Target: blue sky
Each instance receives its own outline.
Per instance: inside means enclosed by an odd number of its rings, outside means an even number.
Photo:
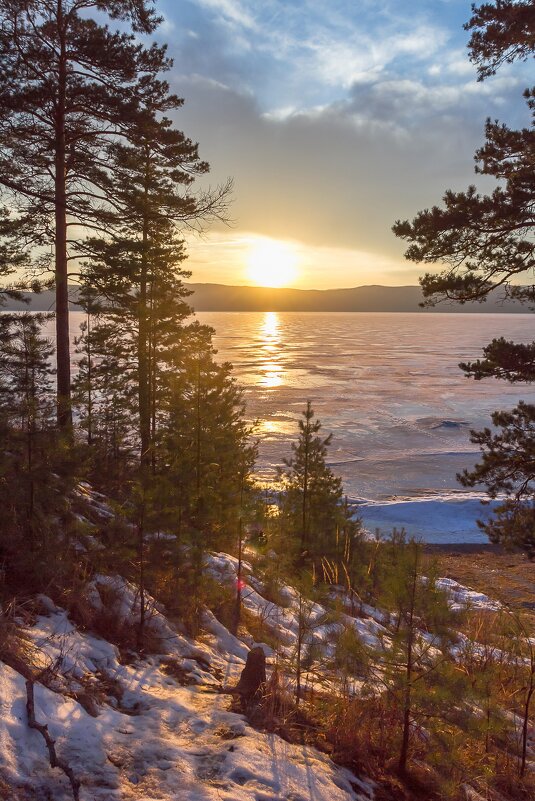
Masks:
[[[513,124],[526,124],[528,119],[520,93],[529,80],[527,64],[507,67],[491,80],[478,84],[466,50],[468,35],[462,25],[470,16],[470,4],[464,0],[413,0],[406,2],[355,0],[300,0],[284,2],[277,0],[160,0],[158,6],[165,19],[157,38],[167,42],[175,63],[170,79],[173,89],[187,101],[175,121],[189,136],[199,141],[201,155],[211,163],[211,182],[234,177],[233,226],[215,225],[203,238],[190,241],[190,265],[194,280],[251,283],[250,254],[275,239],[292,253],[295,264],[291,284],[302,287],[353,286],[372,283],[403,284],[416,282],[419,269],[403,260],[403,245],[389,232],[393,221],[437,202],[446,188],[461,189],[473,181],[473,152],[482,140],[485,117],[497,117]]]

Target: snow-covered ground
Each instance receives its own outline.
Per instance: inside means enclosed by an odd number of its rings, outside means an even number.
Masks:
[[[258,644],[249,636],[237,639],[206,609],[203,635],[197,642],[190,639],[167,619],[164,609],[148,597],[147,630],[160,646],[158,655],[124,660],[115,645],[87,630],[82,630],[46,596],[38,596],[38,615],[22,631],[32,647],[34,669],[54,666],[45,685],[35,684],[36,720],[48,726],[59,756],[66,760],[82,783],[80,801],[127,801],[135,799],[170,801],[349,801],[370,801],[374,785],[339,767],[313,747],[286,743],[276,734],[254,730],[243,716],[231,711],[229,696],[218,692],[222,686],[235,684],[251,647]],[[13,801],[49,799],[64,801],[72,797],[69,781],[59,770],[51,770],[43,737],[27,726],[25,679],[0,661],[0,798],[3,780],[11,789]],[[306,645],[321,655],[322,671],[328,676],[338,634],[350,625],[362,641],[372,646],[388,640],[388,614],[359,603],[357,617],[352,614],[350,600],[341,588],[335,594],[340,606],[335,616],[320,604],[306,601],[307,632]],[[275,635],[280,643],[278,658],[292,660],[297,640],[299,596],[292,587],[281,587],[279,605],[264,597],[262,585],[244,563],[243,607],[264,622],[265,629]],[[84,601],[96,615],[106,609],[117,623],[135,625],[139,618],[139,597],[134,587],[121,577],[97,575],[86,587]],[[438,580],[455,609],[468,607],[492,611],[500,607],[493,600],[448,578]],[[234,557],[222,553],[209,555],[207,568],[221,584],[236,581],[237,562]],[[276,661],[274,651],[264,643],[269,668]],[[305,680],[310,687],[318,681],[312,668]]]
[[[486,595],[480,592],[467,588],[451,578],[439,578],[436,582],[437,587],[445,592],[450,597],[449,605],[452,610],[459,610],[469,608],[473,610],[497,611],[503,607],[499,602],[490,598]]]
[[[36,648],[36,664],[54,665],[58,677],[50,683],[54,690],[35,684],[35,709],[37,721],[48,726],[59,756],[67,761],[81,782],[80,801],[104,801],[142,799],[176,801],[365,801],[373,795],[372,785],[357,778],[311,746],[291,745],[276,735],[254,730],[242,715],[229,711],[229,696],[216,692],[220,684],[235,683],[249,650],[207,611],[205,623],[208,632],[201,643],[192,641],[174,629],[153,603],[152,631],[162,636],[165,653],[124,664],[116,647],[100,637],[77,628],[63,611],[42,595],[39,602],[43,612],[24,632]],[[0,778],[12,788],[12,800],[51,798],[60,801],[72,798],[69,782],[60,770],[51,770],[43,737],[27,727],[25,680],[18,672],[0,662]],[[87,597],[96,610],[102,602],[99,590],[111,584],[115,589],[117,615],[130,616],[134,623],[138,613],[135,589],[118,577],[98,577],[89,585]],[[232,557],[214,557],[214,565],[232,570]],[[251,588],[246,604],[267,604]]]

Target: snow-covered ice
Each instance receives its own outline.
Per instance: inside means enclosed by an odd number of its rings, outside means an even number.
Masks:
[[[404,528],[408,536],[430,543],[479,543],[487,541],[485,536],[477,525],[476,520],[488,520],[492,510],[492,504],[482,505],[481,500],[483,495],[473,495],[461,498],[447,494],[442,497],[401,498],[384,501],[367,501],[355,505],[356,514],[360,517],[365,528],[372,535],[378,529],[384,537],[390,535],[394,528],[399,529]]]

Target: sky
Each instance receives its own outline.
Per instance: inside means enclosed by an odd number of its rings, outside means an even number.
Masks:
[[[471,14],[468,0],[159,0],[158,9],[165,16],[157,38],[167,43],[175,64],[167,79],[186,103],[176,114],[176,125],[199,144],[200,156],[211,164],[209,183],[213,186],[232,177],[233,187],[228,224],[214,223],[200,236],[188,236],[189,263],[193,281],[232,284],[275,284],[318,289],[376,284],[399,285],[416,284],[422,268],[403,259],[405,245],[390,232],[395,219],[412,218],[418,211],[439,202],[446,188],[461,190],[474,181],[484,189],[493,188],[474,176],[473,153],[483,140],[484,121],[488,116],[516,125],[526,125],[529,117],[520,93],[530,82],[526,64],[506,66],[492,79],[478,83],[466,49],[469,34],[462,27]]]

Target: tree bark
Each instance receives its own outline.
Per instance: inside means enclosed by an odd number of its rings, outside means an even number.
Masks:
[[[137,645],[139,650],[143,650],[144,642],[146,615],[145,578],[145,542],[144,538],[145,518],[145,486],[142,487],[143,496],[141,508],[139,512],[138,527],[138,548],[139,570],[139,601],[140,615],[137,636]]]
[[[140,286],[138,305],[138,395],[141,456],[141,466],[148,466],[151,462],[151,410],[150,391],[149,336],[148,305],[148,258],[149,236],[149,192],[148,188],[149,176],[149,156],[146,152],[142,242]]]
[[[222,691],[232,695],[239,695],[244,706],[250,703],[259,693],[266,682],[266,661],[264,651],[259,645],[250,650],[247,656],[246,663],[236,687]]]
[[[72,427],[70,356],[68,278],[66,200],[66,148],[65,125],[66,102],[67,64],[65,26],[62,0],[57,0],[57,22],[60,46],[58,70],[58,92],[55,116],[55,262],[56,326],[57,382],[57,420],[59,429],[70,434]]]
[[[398,766],[398,770],[401,775],[405,775],[407,765],[409,748],[410,732],[410,720],[412,704],[412,684],[413,662],[414,626],[414,617],[416,596],[418,575],[418,561],[416,555],[415,559],[409,614],[407,623],[408,627],[406,671],[405,678],[406,683],[404,695],[403,710],[403,725],[402,744]]]
[[[524,706],[524,710],[522,732],[522,752],[521,759],[520,778],[524,776],[526,768],[527,754],[528,729],[529,723],[529,717],[531,700],[535,689],[533,685],[533,671],[530,678],[530,682]]]

